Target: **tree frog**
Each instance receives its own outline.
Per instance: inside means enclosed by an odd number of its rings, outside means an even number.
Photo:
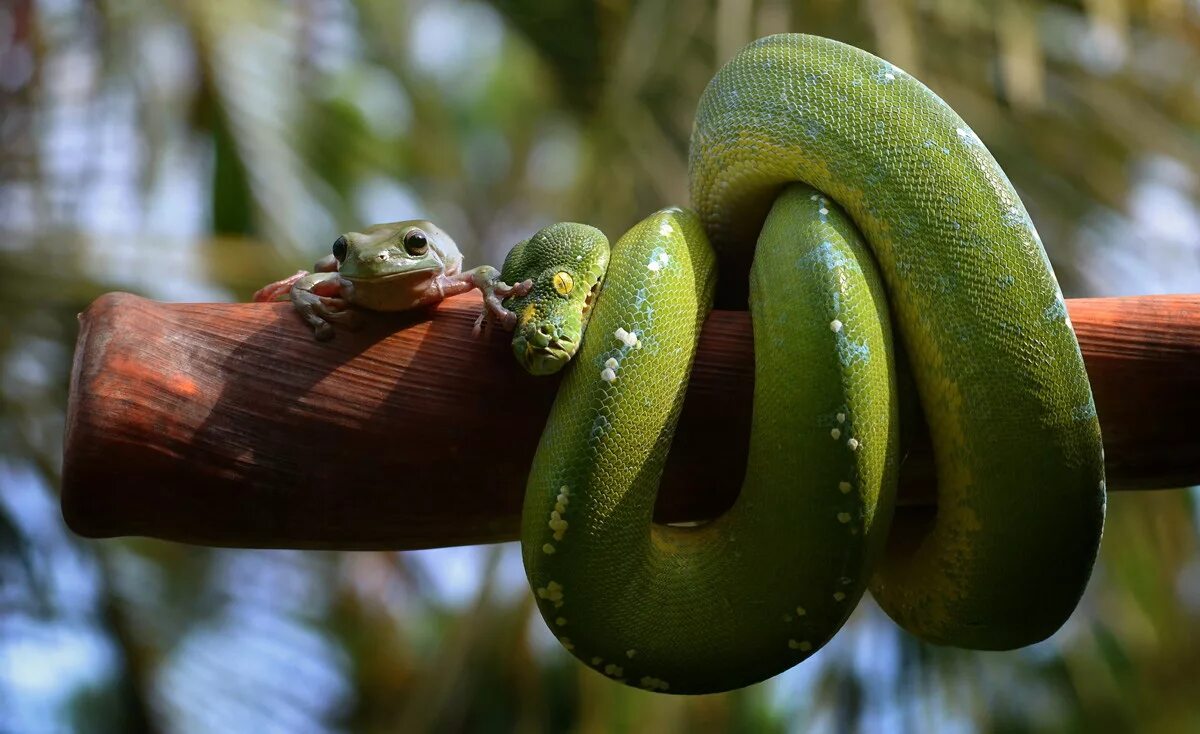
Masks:
[[[313,329],[317,340],[332,339],[334,322],[352,328],[359,316],[350,306],[380,311],[400,311],[438,302],[446,298],[477,288],[483,293],[485,305],[475,326],[477,332],[490,312],[502,326],[510,330],[515,326],[517,316],[500,304],[503,298],[526,295],[532,287],[531,279],[511,286],[501,282],[499,270],[488,265],[462,272],[462,254],[456,244],[443,230],[425,219],[371,225],[363,230],[344,233],[333,242],[330,254],[316,262],[313,274],[302,270],[290,277],[265,286],[254,295],[254,301],[271,301],[289,296],[297,312]]]

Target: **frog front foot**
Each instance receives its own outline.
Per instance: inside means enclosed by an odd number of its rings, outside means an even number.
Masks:
[[[291,300],[296,311],[313,330],[315,338],[320,341],[327,341],[334,336],[333,324],[353,330],[361,326],[361,315],[349,305],[352,298],[353,286],[336,272],[320,272],[304,275],[293,282],[289,291]]]
[[[516,314],[504,307],[502,301],[507,298],[524,296],[533,288],[533,282],[530,278],[522,282],[510,285],[501,281],[499,271],[491,266],[480,266],[464,274],[483,293],[484,305],[474,324],[473,331],[476,335],[480,333],[489,315],[505,329],[510,331],[515,327],[517,320]]]

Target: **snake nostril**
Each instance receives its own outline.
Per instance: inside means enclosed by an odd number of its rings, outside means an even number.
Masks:
[[[552,336],[554,332],[553,326],[549,324],[542,324],[539,328],[540,333],[547,336]]]

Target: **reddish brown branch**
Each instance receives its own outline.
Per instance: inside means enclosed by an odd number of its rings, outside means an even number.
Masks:
[[[528,377],[515,366],[501,332],[473,339],[470,326],[480,304],[476,296],[455,297],[431,313],[372,316],[366,329],[318,344],[285,304],[162,304],[124,294],[100,297],[82,316],[67,421],[62,502],[71,529],[84,536],[143,535],[216,546],[412,549],[513,539],[517,534],[524,480],[558,381]],[[1166,488],[1200,483],[1200,433],[1193,427],[1200,412],[1200,296],[1073,300],[1067,303],[1087,360],[1105,439],[1110,489]],[[731,502],[744,468],[752,375],[752,347],[747,313],[715,312],[707,324],[659,505],[660,520],[701,519],[718,513]],[[929,502],[920,489],[930,472],[928,452],[919,442],[902,469],[902,502]]]

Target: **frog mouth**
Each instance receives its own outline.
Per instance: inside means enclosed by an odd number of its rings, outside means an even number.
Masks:
[[[435,273],[441,269],[435,265],[434,266],[412,269],[383,274],[373,275],[347,274],[339,271],[341,277],[352,282],[385,282],[410,277],[415,275]]]

